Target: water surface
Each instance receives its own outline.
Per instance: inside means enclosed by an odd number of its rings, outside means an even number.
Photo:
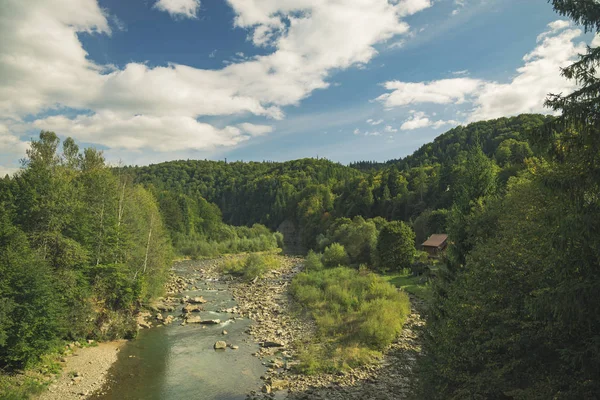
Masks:
[[[261,386],[260,376],[264,374],[266,370],[257,357],[251,356],[259,348],[245,332],[251,323],[247,318],[239,319],[237,315],[217,312],[237,305],[225,285],[218,282],[206,282],[198,281],[196,284],[201,290],[191,290],[177,296],[202,296],[208,301],[204,306],[205,311],[199,313],[202,319],[221,319],[221,325],[206,325],[192,324],[181,326],[181,321],[177,320],[170,325],[140,331],[138,338],[128,343],[122,348],[117,361],[109,373],[109,380],[104,389],[105,394],[95,396],[93,399],[145,400],[174,399],[241,400],[252,390],[259,390]],[[174,264],[177,274],[181,276],[193,276],[193,269],[202,264],[188,261]],[[214,350],[213,346],[217,340],[224,340],[228,343],[240,346],[238,350]],[[172,314],[177,316],[181,314],[181,305]],[[224,328],[229,334],[222,335]],[[235,321],[229,318],[236,316]]]

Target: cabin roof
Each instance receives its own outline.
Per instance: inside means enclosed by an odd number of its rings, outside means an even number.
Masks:
[[[422,246],[427,247],[439,247],[443,245],[447,240],[449,235],[445,234],[432,234],[422,245]]]

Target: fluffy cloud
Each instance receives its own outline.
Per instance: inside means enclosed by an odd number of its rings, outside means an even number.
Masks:
[[[401,125],[400,130],[411,130],[423,128],[428,127],[433,127],[436,129],[446,125],[458,125],[458,121],[450,120],[446,121],[444,120],[440,120],[432,121],[426,113],[418,111],[412,110],[410,112],[411,116]]]
[[[471,95],[482,85],[482,81],[476,79],[464,78],[454,78],[428,82],[411,82],[391,81],[384,83],[384,88],[393,92],[382,94],[376,100],[381,102],[388,108],[413,104],[425,103],[448,104],[452,103],[459,104],[464,102],[467,96]]]
[[[398,129],[391,127],[393,126],[387,125],[384,128],[384,132],[387,133],[394,133],[398,131]]]
[[[250,123],[243,123],[238,125],[237,125],[242,131],[247,133],[251,135],[252,136],[263,136],[273,131],[273,127],[272,126],[264,125],[258,125]]]
[[[197,18],[197,14],[199,10],[200,6],[200,0],[158,0],[153,7],[159,10],[167,12],[173,17],[178,18]]]
[[[365,121],[367,122],[367,123],[373,126],[379,125],[385,121],[382,119],[377,120],[369,119]]]
[[[150,148],[159,151],[173,151],[189,149],[201,150],[212,149],[218,146],[232,146],[249,138],[239,128],[228,126],[223,129],[218,129],[209,124],[199,122],[193,118],[184,116],[151,116],[141,115],[126,117],[110,112],[100,112],[92,115],[80,115],[72,119],[62,116],[54,116],[43,119],[37,120],[32,124],[37,128],[50,130],[88,142],[92,142],[112,148],[131,150]]]
[[[219,129],[197,121],[197,117],[211,115],[254,115],[280,119],[284,116],[282,107],[296,105],[315,90],[328,87],[327,77],[334,71],[368,63],[377,53],[374,46],[409,31],[409,26],[401,19],[432,5],[429,0],[362,0],[344,1],[308,0],[227,0],[236,15],[234,25],[248,30],[249,38],[257,45],[273,48],[270,54],[238,61],[218,70],[205,70],[177,64],[153,67],[133,61],[122,68],[97,64],[89,60],[77,33],[111,34],[107,16],[95,0],[6,0],[0,18],[0,115],[0,119],[20,119],[54,109],[58,111],[65,107],[87,113],[71,119],[61,116],[37,119],[32,126],[51,129],[89,142],[132,149],[168,150],[185,146],[204,148],[234,145],[261,130],[248,125]],[[154,7],[178,16],[193,17],[197,15],[199,0],[159,0]]]
[[[560,76],[560,68],[568,65],[576,59],[578,54],[585,52],[585,43],[574,43],[582,32],[578,29],[567,29],[570,25],[565,21],[555,21],[549,25],[549,30],[538,36],[539,41],[534,50],[523,57],[524,65],[516,70],[516,74],[508,84],[469,78],[456,78],[425,82],[411,82],[391,81],[384,83],[384,87],[391,92],[383,94],[377,98],[386,108],[424,103],[445,104],[466,104],[471,106],[467,120],[470,122],[523,113],[548,112],[543,103],[548,93],[566,93],[575,89],[575,83]],[[428,126],[424,118],[414,117],[404,123],[405,129],[413,129],[417,127]]]

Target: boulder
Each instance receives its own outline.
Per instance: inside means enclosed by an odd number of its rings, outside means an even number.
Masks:
[[[201,306],[197,305],[188,304],[182,308],[183,313],[198,312],[199,312],[203,309]]]
[[[191,303],[198,304],[203,304],[207,302],[202,296],[198,296],[200,297],[196,297],[189,299],[190,304]]]
[[[224,341],[217,341],[214,345],[214,349],[226,349],[227,345],[228,344]]]
[[[185,320],[186,323],[205,323],[205,322],[201,320],[200,316],[188,316]]]
[[[200,323],[208,325],[213,325],[220,324],[221,321],[219,319],[215,319],[213,320],[204,320]]]

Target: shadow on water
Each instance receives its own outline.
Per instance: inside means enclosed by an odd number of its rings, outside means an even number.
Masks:
[[[91,399],[98,400],[116,399],[123,400],[200,399],[213,400],[243,400],[248,392],[260,389],[261,383],[260,377],[266,370],[258,358],[251,355],[259,348],[245,332],[251,323],[248,319],[230,319],[233,315],[218,312],[219,310],[232,307],[236,305],[225,285],[217,282],[206,282],[198,281],[199,290],[184,292],[180,296],[202,296],[208,301],[199,316],[203,319],[221,319],[221,325],[204,325],[192,324],[181,327],[179,319],[170,325],[141,331],[137,339],[130,342],[122,348],[118,360],[110,370],[107,385]],[[189,277],[193,275],[194,261],[174,264],[178,274]],[[238,345],[239,349],[214,350],[214,343],[219,340],[224,340],[228,343]],[[171,314],[178,317],[181,313],[181,306]],[[224,329],[229,333],[226,335],[221,334]]]

